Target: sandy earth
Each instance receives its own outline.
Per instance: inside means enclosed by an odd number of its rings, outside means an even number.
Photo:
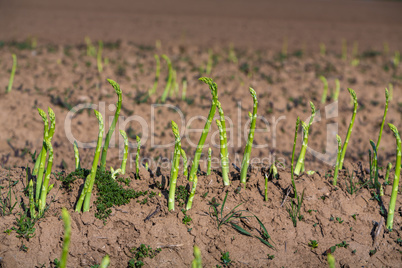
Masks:
[[[397,202],[394,229],[392,233],[382,231],[374,242],[371,234],[377,222],[381,222],[380,205],[372,196],[373,190],[362,189],[355,194],[347,193],[347,181],[351,175],[355,183],[367,181],[369,139],[377,140],[385,103],[384,88],[393,83],[393,95],[386,120],[402,129],[401,66],[395,68],[393,62],[394,50],[402,50],[402,3],[382,1],[252,1],[228,1],[193,3],[175,0],[138,2],[128,6],[126,1],[118,1],[111,7],[107,1],[87,2],[20,1],[0,2],[0,100],[1,114],[0,143],[2,200],[7,199],[9,180],[20,182],[13,188],[13,197],[28,202],[22,188],[26,186],[24,166],[33,166],[30,154],[41,149],[44,125],[35,108],[52,107],[56,114],[57,122],[53,144],[55,155],[53,171],[74,171],[73,141],[93,142],[97,134],[97,122],[92,112],[74,113],[69,131],[71,107],[81,104],[94,104],[103,111],[104,118],[113,116],[116,97],[106,78],[112,78],[120,84],[123,91],[123,105],[119,127],[128,131],[131,145],[127,176],[133,178],[129,187],[142,191],[151,190],[160,193],[143,205],[134,200],[128,205],[114,208],[106,224],[94,217],[95,207],[89,213],[79,214],[74,212],[74,206],[82,180],[75,181],[72,193],[58,188],[62,184],[52,175],[55,186],[51,193],[53,200],[45,218],[36,223],[36,235],[28,241],[17,237],[15,232],[0,234],[0,254],[2,267],[52,267],[52,261],[60,256],[63,232],[59,209],[66,206],[72,217],[72,242],[68,267],[89,267],[98,263],[105,254],[110,254],[112,267],[125,267],[132,256],[129,249],[144,243],[163,250],[155,258],[144,260],[147,267],[188,267],[192,260],[192,246],[199,245],[206,268],[221,264],[221,253],[228,251],[235,267],[326,267],[325,250],[345,240],[350,246],[334,251],[338,267],[400,267],[402,246],[395,242],[401,235],[401,201]],[[227,189],[223,187],[218,163],[210,176],[200,175],[194,207],[188,213],[193,220],[188,227],[182,223],[183,214],[178,208],[174,213],[167,210],[167,181],[170,176],[169,160],[174,152],[171,146],[159,147],[154,144],[168,144],[174,141],[169,122],[174,119],[183,133],[182,146],[191,159],[200,134],[192,130],[203,128],[204,122],[196,116],[207,116],[210,105],[210,90],[197,79],[205,74],[209,47],[213,54],[214,62],[210,76],[218,83],[219,100],[227,117],[230,160],[240,166],[246,139],[248,114],[252,107],[252,99],[248,91],[249,85],[256,90],[259,102],[257,127],[252,154],[253,161],[247,190],[235,191],[240,184],[238,172],[231,166],[232,185]],[[306,120],[310,114],[309,101],[314,102],[322,117],[313,124],[308,146],[317,153],[327,154],[331,158],[336,153],[327,141],[334,141],[335,133],[329,126],[337,124],[339,134],[344,140],[352,112],[348,87],[356,90],[359,107],[338,189],[331,185],[333,170],[332,162],[315,157],[309,152],[306,159],[306,169],[318,171],[315,175],[302,175],[296,180],[299,192],[305,189],[305,200],[302,210],[304,219],[294,228],[286,209],[290,204],[290,197],[281,205],[291,183],[289,168],[296,117]],[[209,202],[214,196],[221,204],[226,190],[230,190],[225,212],[244,201],[242,207],[256,214],[266,226],[277,250],[271,249],[255,238],[243,236],[227,225],[217,230],[216,221],[209,215]],[[166,62],[161,59],[161,77],[157,92],[146,101],[141,101],[153,84],[155,72],[154,54],[169,56],[177,73],[180,93],[169,96],[165,106],[159,106],[167,72]],[[263,178],[259,168],[272,162],[273,156],[284,164],[280,177],[269,181],[269,202],[263,202]],[[379,150],[379,165],[385,167],[388,162],[395,163],[395,139],[386,126]],[[98,74],[95,57],[87,56],[84,36],[104,40],[104,71]],[[154,178],[141,167],[141,180],[134,180],[135,134],[143,139],[141,150],[142,161],[149,162]],[[11,215],[1,214],[0,231],[11,228],[22,208],[18,205]],[[10,53],[17,53],[18,65],[12,92],[5,94],[12,63]],[[115,145],[109,150],[107,166],[118,167],[120,163],[118,146],[119,138],[115,136]],[[217,128],[214,123],[207,141],[215,158],[219,156]],[[91,167],[94,149],[79,148],[84,168]],[[322,84],[320,74],[328,78],[330,93],[325,104],[321,104]],[[337,105],[331,96],[336,79],[340,79],[341,89]],[[258,223],[252,220],[241,225],[258,235]],[[347,40],[348,48],[347,60],[340,59],[342,39]],[[187,100],[181,100],[183,78],[188,80]],[[391,186],[386,186],[383,206],[388,209]],[[229,43],[233,43],[238,63],[230,61]],[[19,49],[23,45],[31,45],[30,37],[37,37],[37,48]],[[288,43],[287,58],[279,57],[285,39]],[[319,42],[325,42],[327,49],[326,56],[319,53]],[[313,250],[307,245],[312,240],[318,240],[319,247]],[[159,207],[160,211],[144,224],[144,219]],[[191,186],[182,175],[177,185]],[[202,155],[201,170],[206,172],[206,157]],[[354,42],[358,42],[357,56],[352,53]],[[359,58],[359,66],[352,66],[351,60]],[[296,153],[301,149],[300,131]],[[335,107],[337,116],[326,113]],[[380,170],[381,182],[385,174],[385,168]],[[161,41],[162,47],[155,47],[156,39]],[[384,41],[389,45],[389,51],[384,51]],[[161,174],[156,175],[156,166],[161,167]],[[23,244],[28,248],[27,252],[20,249]],[[267,254],[276,256],[269,260]]]

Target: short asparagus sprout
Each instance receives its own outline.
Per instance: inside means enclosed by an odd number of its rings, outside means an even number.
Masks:
[[[70,216],[66,208],[63,208],[62,211],[62,217],[64,224],[64,236],[62,254],[60,260],[60,268],[64,268],[67,267],[67,262],[69,247],[70,243],[71,231],[71,221]]]
[[[173,164],[171,172],[170,185],[168,203],[168,207],[169,211],[170,211],[174,210],[175,206],[175,195],[177,179],[179,170],[179,166],[181,153],[181,141],[179,131],[177,124],[173,121],[171,121],[172,129],[173,133],[175,137],[175,146],[174,153]]]
[[[36,218],[35,204],[34,197],[33,183],[32,178],[29,182],[28,188],[29,194],[29,199],[30,211],[30,215],[32,219]]]
[[[391,170],[393,166],[392,167],[392,163],[388,163],[385,177],[385,184],[389,184],[389,180],[390,170]]]
[[[187,86],[187,79],[183,79],[182,82],[182,100],[186,100]]]
[[[45,112],[39,108],[38,107],[38,111],[44,123],[44,133],[43,144],[42,149],[37,160],[36,159],[37,163],[39,161],[37,174],[36,171],[36,163],[33,174],[37,175],[36,192],[36,202],[38,202],[40,198],[40,192],[42,187],[43,177],[45,166],[46,159],[47,155],[46,141],[48,138],[49,131],[48,120],[47,116]]]
[[[80,169],[81,169],[80,162],[79,152],[77,143],[78,142],[74,141],[74,149],[75,163],[75,167],[76,171]]]
[[[160,59],[158,55],[156,53],[154,56],[156,63],[156,69],[154,82],[153,86],[151,90],[149,90],[149,96],[150,96],[156,93],[157,87],[159,82],[160,72]]]
[[[110,262],[110,258],[107,254],[102,260],[100,265],[99,268],[107,268],[109,266]]]
[[[97,61],[97,65],[98,71],[100,74],[103,70],[102,57],[103,46],[103,42],[100,40],[99,40],[98,44]]]
[[[396,139],[396,154],[395,175],[392,190],[388,213],[387,222],[386,226],[388,230],[392,230],[393,228],[393,221],[398,190],[400,176],[401,164],[402,151],[401,140],[400,135],[397,128],[392,124],[388,123],[389,126],[392,131],[393,132]]]
[[[337,135],[337,139],[338,149],[336,163],[334,174],[333,181],[333,185],[336,186],[337,184],[337,179],[339,171],[339,164],[341,155],[342,145],[341,139],[339,135]]]
[[[7,93],[11,92],[13,83],[16,70],[17,66],[17,58],[15,54],[12,54],[13,63],[10,76],[9,81],[9,82],[6,92]]]
[[[321,102],[323,104],[325,104],[327,98],[328,90],[328,84],[327,79],[323,76],[322,75],[318,78],[323,82],[324,85],[322,97]]]
[[[383,130],[385,123],[385,121],[388,109],[389,99],[389,93],[388,89],[385,89],[385,93],[386,101],[384,111],[383,117],[382,121],[378,138],[376,146],[377,150],[379,149],[381,139]]]
[[[199,248],[196,246],[194,246],[194,261],[193,259],[191,268],[201,268],[203,267],[202,264],[201,252]]]
[[[206,74],[209,75],[211,74],[213,62],[213,51],[214,50],[210,49],[208,51],[208,60],[206,68]]]
[[[297,140],[297,133],[299,128],[300,122],[299,116],[296,121],[295,134],[294,142],[293,147],[292,153],[291,166],[291,179],[294,192],[296,200],[297,199],[298,199],[297,191],[294,179],[294,161],[295,151]]]
[[[100,167],[101,171],[105,171],[106,165],[107,152],[108,150],[110,141],[114,131],[120,114],[122,99],[122,92],[118,83],[110,79],[106,79],[114,89],[118,97],[118,100],[116,104],[116,109],[114,117],[112,122],[106,135],[104,144],[100,163]]]
[[[342,60],[346,61],[347,59],[347,43],[345,39],[342,39]]]
[[[136,178],[139,179],[139,164],[140,154],[141,144],[141,140],[139,136],[138,135],[136,136],[137,146],[136,163]]]
[[[388,86],[389,90],[389,100],[392,100],[393,98],[393,84],[391,83],[390,82]]]
[[[123,138],[124,142],[124,150],[122,162],[121,166],[119,169],[115,170],[111,167],[111,171],[112,177],[114,180],[117,174],[121,174],[124,175],[125,173],[127,160],[128,154],[128,140],[126,132],[123,130],[119,130],[120,133]]]
[[[257,112],[258,102],[256,93],[254,89],[250,88],[249,89],[251,94],[253,98],[253,114],[249,113],[249,115],[251,122],[250,129],[248,137],[248,140],[246,145],[242,162],[240,178],[240,182],[243,183],[244,187],[246,187],[247,172],[249,167],[250,158],[254,136],[255,129],[257,116]]]
[[[379,174],[378,173],[378,161],[377,152],[377,148],[374,142],[375,141],[370,140],[370,143],[372,147],[373,151],[373,155],[372,168],[373,166],[372,174],[370,174],[370,177],[374,176],[374,185],[376,189],[378,189],[380,188],[380,184],[378,181]]]
[[[181,147],[181,156],[183,159],[183,174],[186,178],[188,175],[188,162],[187,157],[185,152]]]
[[[189,181],[193,181],[193,180],[196,175],[198,168],[199,162],[202,152],[202,150],[210,129],[212,121],[216,111],[217,103],[218,99],[217,84],[210,78],[205,77],[201,77],[199,80],[207,84],[209,87],[211,91],[212,97],[212,103],[207,120],[204,127],[203,131],[198,144],[196,150],[193,162],[191,168],[190,172]]]
[[[347,135],[342,148],[342,152],[339,164],[339,169],[342,170],[343,166],[344,159],[346,154],[346,151],[348,144],[352,131],[356,115],[358,105],[357,98],[356,94],[354,90],[350,88],[348,88],[348,90],[351,95],[353,99],[354,105],[353,113],[350,124],[348,130]]]
[[[316,114],[316,110],[314,104],[310,101],[311,113],[311,114],[308,126],[305,122],[301,121],[301,123],[303,130],[303,142],[301,150],[295,169],[294,173],[299,176],[300,172],[304,172],[305,160],[305,155],[307,150],[308,140],[309,130],[314,120],[315,114]]]
[[[230,185],[229,174],[229,157],[227,141],[226,125],[225,118],[222,107],[221,108],[221,104],[218,100],[217,105],[218,110],[220,117],[220,118],[217,122],[218,127],[220,134],[220,150],[221,154],[222,174],[222,178],[224,182],[225,186]]]
[[[212,150],[210,147],[208,150],[207,166],[207,175],[209,176],[211,173],[211,164]]]
[[[39,206],[39,215],[43,215],[46,204],[46,200],[49,188],[48,189],[49,185],[50,178],[53,162],[53,149],[51,143],[49,138],[46,142],[47,151],[49,152],[49,156],[46,171],[45,177],[42,186],[40,198],[41,202],[41,206]]]
[[[320,43],[319,45],[320,49],[320,54],[321,56],[325,56],[326,52],[326,47],[324,43]]]
[[[339,79],[335,79],[335,90],[333,95],[333,99],[334,101],[338,101],[338,99],[340,91],[340,83]]]
[[[190,210],[191,209],[195,194],[196,190],[196,188],[198,180],[197,176],[196,175],[193,181],[192,187],[188,200],[186,207],[186,210]]]
[[[167,55],[163,54],[162,57],[167,63],[168,65],[168,79],[163,93],[161,99],[161,100],[163,104],[166,100],[166,99],[168,96],[169,91],[171,87],[171,85],[173,74],[173,70],[171,61],[168,57]]]
[[[75,211],[80,212],[83,206],[83,211],[85,212],[89,211],[90,201],[92,190],[95,180],[99,158],[101,150],[102,141],[104,130],[103,119],[101,114],[96,110],[94,110],[96,116],[98,120],[99,128],[97,144],[94,158],[90,174],[87,177],[85,181],[84,187],[79,198],[78,202],[77,202]]]
[[[395,51],[393,62],[395,69],[397,69],[399,65],[400,61],[400,53],[399,51]]]

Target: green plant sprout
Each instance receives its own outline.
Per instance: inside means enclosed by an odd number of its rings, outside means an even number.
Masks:
[[[346,61],[347,59],[347,41],[344,39],[342,39],[342,57],[341,55],[342,60]]]
[[[391,83],[390,82],[388,86],[389,90],[389,100],[392,100],[393,98],[393,84]]]
[[[305,162],[305,155],[307,150],[308,140],[309,131],[312,124],[313,123],[316,112],[316,110],[314,104],[310,101],[311,113],[311,114],[308,126],[305,122],[301,121],[301,123],[303,130],[303,141],[301,150],[295,169],[294,173],[299,176],[300,172],[304,172]]]
[[[326,47],[324,43],[320,43],[319,45],[320,49],[320,54],[321,56],[325,56],[326,54]]]
[[[394,68],[397,69],[399,65],[400,61],[400,53],[399,51],[395,51],[394,57],[393,60]]]
[[[163,103],[165,102],[167,97],[170,90],[173,77],[173,69],[171,61],[168,57],[167,55],[163,54],[162,57],[167,63],[168,65],[168,77],[166,85],[163,93],[161,98],[161,102]]]
[[[190,210],[191,209],[195,194],[196,190],[196,188],[198,180],[197,176],[196,175],[193,181],[191,192],[188,199],[186,206],[186,210]]]
[[[396,139],[396,154],[395,175],[392,190],[387,219],[386,227],[389,231],[393,229],[393,221],[396,202],[398,191],[399,182],[400,176],[401,164],[402,152],[401,139],[397,128],[392,124],[388,123],[389,126],[392,131],[393,132]]]
[[[98,42],[97,60],[97,65],[98,71],[100,74],[103,70],[102,57],[103,46],[103,43],[100,39]]]
[[[168,203],[168,207],[169,211],[170,211],[174,210],[175,204],[175,195],[177,179],[179,170],[179,166],[181,153],[181,142],[179,130],[177,124],[173,121],[171,121],[172,129],[173,133],[175,137],[175,143],[174,154],[173,163],[171,171],[170,185]]]
[[[328,84],[327,79],[323,76],[322,75],[318,78],[323,82],[324,85],[322,97],[321,102],[323,104],[325,104],[327,98],[328,88]]]
[[[114,170],[111,166],[111,174],[113,179],[115,179],[116,175],[119,174],[124,175],[125,173],[126,165],[128,154],[128,138],[126,132],[123,130],[119,130],[120,133],[123,138],[124,142],[124,150],[123,157],[122,161],[121,168]]]
[[[389,164],[388,162],[385,178],[385,184],[388,185],[389,183],[389,179],[390,171],[392,168],[393,167],[391,161]]]
[[[339,135],[337,135],[337,141],[338,147],[336,163],[334,174],[333,181],[333,185],[336,186],[337,184],[337,180],[339,169],[340,158],[341,156],[342,144],[341,139]]]
[[[90,174],[87,177],[85,181],[84,186],[78,201],[76,205],[75,211],[80,213],[83,208],[83,212],[89,211],[90,201],[92,190],[95,180],[99,158],[101,150],[102,141],[104,130],[103,119],[101,114],[97,110],[93,110],[98,120],[99,128],[97,144],[94,158]]]
[[[340,83],[339,79],[335,79],[335,90],[333,94],[333,99],[334,101],[338,101],[338,99],[340,91]]]
[[[336,263],[335,259],[331,253],[327,253],[327,260],[329,268],[334,268],[336,267]]]
[[[250,87],[249,90],[253,98],[253,111],[252,115],[249,111],[249,116],[251,121],[247,144],[246,145],[242,162],[240,178],[240,181],[244,186],[245,189],[246,187],[247,171],[248,171],[251,153],[256,123],[257,115],[258,102],[257,97],[255,90]]]
[[[212,97],[212,102],[209,114],[206,122],[201,136],[198,144],[196,150],[193,162],[191,167],[189,179],[190,183],[194,178],[197,172],[199,163],[199,160],[201,156],[203,147],[209,132],[211,126],[212,120],[215,114],[217,105],[218,98],[217,85],[211,78],[204,77],[200,77],[199,80],[207,84],[209,87],[211,91]]]
[[[208,51],[208,59],[206,69],[206,75],[208,75],[208,77],[211,73],[213,64],[213,51],[214,50],[210,49]]]
[[[118,100],[116,104],[116,109],[114,117],[112,122],[106,135],[100,162],[100,169],[103,173],[105,171],[106,165],[107,153],[109,146],[109,144],[116,126],[120,113],[122,101],[122,92],[118,83],[110,79],[106,79],[114,89],[118,97]]]
[[[220,135],[220,146],[222,173],[222,178],[225,186],[226,186],[230,185],[229,174],[229,156],[227,142],[227,138],[226,125],[224,113],[220,103],[218,100],[217,105],[218,110],[220,117],[220,119],[216,121],[217,123]]]
[[[6,92],[7,93],[11,92],[13,83],[16,70],[17,66],[17,58],[15,54],[12,54],[13,63],[10,76],[9,81],[9,82]]]
[[[32,219],[36,218],[35,204],[34,199],[33,181],[32,178],[29,182],[28,188],[29,196],[30,214],[30,215]]]
[[[46,204],[46,200],[48,192],[50,191],[49,187],[49,183],[53,162],[53,148],[50,141],[49,137],[47,141],[46,139],[46,146],[47,150],[49,153],[48,161],[45,175],[44,180],[42,186],[39,203],[39,215],[42,216],[44,212]]]
[[[301,220],[303,217],[300,213],[301,208],[304,198],[304,189],[300,198],[299,196],[298,196],[294,178],[294,158],[297,139],[297,134],[299,127],[300,121],[299,116],[296,121],[295,134],[294,142],[293,146],[291,164],[291,179],[294,192],[294,198],[296,201],[291,203],[291,207],[288,207],[287,210],[295,228],[297,225],[297,219]]]
[[[156,54],[154,54],[154,56],[156,63],[156,69],[154,82],[153,86],[151,90],[149,90],[149,96],[150,96],[156,93],[157,87],[159,82],[160,72],[160,59],[158,55]]]
[[[350,88],[348,88],[348,90],[353,99],[354,105],[353,113],[352,116],[350,124],[348,130],[347,135],[344,142],[342,149],[341,157],[339,163],[339,169],[342,170],[343,168],[343,164],[346,153],[346,151],[348,144],[352,131],[356,115],[358,105],[357,98],[356,94],[354,90]]]
[[[187,80],[188,79],[184,78],[182,80],[182,100],[186,100],[187,86]]]
[[[194,258],[192,262],[191,268],[201,268],[203,267],[202,264],[201,252],[198,246],[195,245],[193,249]]]
[[[265,202],[268,202],[268,176],[265,172],[264,177],[265,181],[264,188],[264,198]]]
[[[76,141],[74,141],[74,148],[75,164],[75,169],[76,171],[80,169],[81,169],[80,160],[78,146]]]
[[[100,265],[99,268],[107,268],[109,266],[110,262],[110,257],[107,255],[105,255],[105,256],[102,260]]]
[[[63,208],[62,211],[62,219],[64,223],[64,236],[62,254],[60,260],[60,268],[64,268],[67,266],[67,262],[69,247],[70,243],[71,231],[71,221],[70,216],[66,208]]]
[[[208,177],[211,173],[211,164],[212,150],[210,147],[208,150],[207,166],[207,175]]]
[[[181,147],[181,156],[183,159],[183,174],[187,179],[188,175],[188,162],[187,157],[185,152]]]
[[[93,45],[90,38],[89,37],[85,37],[85,42],[87,46],[87,56],[95,57],[96,53],[96,49]]]
[[[308,246],[312,248],[313,249],[317,248],[318,246],[318,242],[315,240],[310,240],[310,243],[309,241]]]
[[[385,95],[386,101],[384,111],[383,117],[382,121],[378,138],[376,146],[377,150],[379,149],[381,139],[383,130],[385,123],[386,116],[388,111],[389,97],[389,92],[387,88],[385,90]]]
[[[140,167],[139,163],[140,155],[141,141],[140,137],[138,135],[136,136],[137,146],[136,163],[136,177],[137,179],[141,178],[139,176],[139,167]]]

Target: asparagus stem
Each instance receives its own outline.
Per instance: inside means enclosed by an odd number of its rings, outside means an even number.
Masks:
[[[241,183],[243,183],[244,187],[246,187],[246,181],[250,158],[251,152],[254,136],[255,129],[257,116],[257,112],[258,102],[257,98],[256,93],[253,88],[249,88],[251,94],[253,98],[253,114],[249,113],[249,116],[251,120],[250,131],[249,130],[248,140],[246,145],[242,162],[240,179]]]
[[[370,143],[373,149],[373,162],[372,166],[373,166],[372,174],[370,174],[370,176],[374,175],[374,185],[377,190],[379,190],[380,186],[379,182],[378,181],[378,164],[377,149],[375,143],[371,140],[370,139]]]
[[[291,179],[294,192],[296,200],[298,200],[297,190],[296,187],[294,179],[294,158],[296,145],[297,139],[297,133],[299,128],[300,120],[298,116],[296,123],[295,131],[295,135],[293,147],[292,153],[291,166]]]
[[[74,149],[75,163],[75,167],[76,171],[80,169],[81,169],[80,162],[79,152],[77,143],[78,142],[74,141]]]
[[[100,264],[99,268],[107,268],[109,266],[110,262],[110,258],[107,254],[102,260],[101,264]]]
[[[208,177],[211,173],[211,164],[212,150],[210,147],[208,150],[207,168],[207,175]]]
[[[401,164],[402,149],[401,146],[401,139],[398,131],[396,127],[392,124],[388,123],[389,126],[392,131],[393,132],[396,139],[396,154],[395,175],[392,190],[388,213],[387,222],[386,226],[388,230],[392,230],[393,226],[393,220],[396,202],[398,192],[398,188],[400,176]]]
[[[64,268],[67,266],[67,262],[69,247],[70,243],[71,229],[71,223],[70,216],[67,210],[68,209],[63,208],[62,211],[62,217],[64,224],[64,237],[62,253],[60,261],[60,268]]]
[[[202,76],[199,80],[209,85],[210,91],[211,89],[212,99],[212,103],[208,117],[198,144],[196,150],[193,162],[191,168],[190,172],[189,181],[193,181],[193,180],[196,175],[198,169],[199,161],[199,160],[201,156],[203,147],[209,132],[213,117],[214,117],[216,110],[217,102],[218,98],[217,85],[211,78],[203,77]]]
[[[381,139],[383,130],[385,123],[385,121],[388,109],[389,99],[389,92],[387,88],[386,87],[385,92],[386,101],[385,105],[383,117],[380,129],[379,135],[376,146],[377,150],[379,149]]]
[[[186,210],[190,210],[192,206],[193,200],[195,195],[197,183],[198,181],[197,177],[196,175],[193,181],[192,189],[190,194],[188,200],[186,207]]]
[[[268,176],[266,173],[264,174],[265,180],[264,195],[264,199],[266,203],[268,200]]]
[[[342,145],[340,136],[338,134],[337,137],[338,149],[336,163],[334,174],[333,180],[333,184],[335,187],[337,183],[337,179],[339,170],[339,165],[341,154]]]
[[[295,168],[294,173],[295,175],[299,175],[303,167],[305,155],[307,150],[308,138],[308,126],[305,122],[301,121],[301,123],[303,130],[303,141],[301,151]]]
[[[323,76],[322,75],[318,78],[322,81],[324,85],[323,93],[321,101],[322,104],[325,104],[327,98],[328,88],[328,84],[327,79]]]
[[[46,204],[46,199],[48,191],[48,187],[51,173],[53,162],[53,149],[49,138],[46,142],[46,146],[49,153],[49,155],[46,172],[44,180],[42,185],[42,189],[40,197],[41,202],[41,206],[39,208],[39,215],[41,216],[43,215]]]
[[[99,161],[99,156],[100,156],[102,140],[104,131],[104,127],[102,115],[96,110],[94,110],[96,116],[98,120],[99,128],[97,145],[91,170],[91,172],[87,177],[85,181],[84,187],[82,191],[79,199],[76,206],[76,212],[80,212],[83,204],[83,209],[84,212],[89,211],[90,201],[92,190],[95,180],[97,170],[97,166]]]
[[[196,246],[194,246],[194,260],[192,262],[191,268],[201,268],[203,267],[202,264],[201,252],[199,248]]]
[[[227,141],[226,123],[222,107],[221,108],[221,104],[218,100],[217,105],[218,111],[220,116],[220,120],[219,120],[221,127],[219,127],[218,120],[217,121],[218,128],[220,133],[220,141],[221,149],[220,147],[221,155],[222,177],[225,186],[230,185],[229,174],[229,157]]]
[[[140,137],[138,135],[136,136],[137,146],[136,163],[136,178],[139,179],[139,167],[140,167],[139,163],[140,155],[141,141]]]
[[[33,182],[31,179],[29,182],[29,197],[30,213],[31,219],[32,219],[36,218],[35,205],[34,199],[33,186]]]
[[[13,63],[11,73],[9,80],[8,89],[7,87],[6,93],[7,93],[11,92],[13,83],[16,70],[17,66],[17,58],[15,54],[12,54]]]
[[[168,65],[168,79],[163,93],[161,98],[161,102],[163,103],[165,102],[169,92],[171,85],[173,74],[173,70],[171,60],[166,56],[168,55],[163,54],[162,57],[167,63]]]
[[[153,87],[150,91],[149,89],[149,96],[153,95],[156,92],[159,80],[160,74],[160,59],[158,55],[156,54],[155,53],[154,57],[156,61],[156,70],[154,82]]]
[[[174,210],[175,206],[175,196],[176,186],[179,169],[180,158],[181,152],[181,143],[179,131],[177,124],[173,121],[171,122],[172,126],[172,130],[175,137],[175,145],[173,163],[171,174],[170,183],[169,195],[168,202],[168,207],[169,211],[170,211]]]
[[[335,79],[335,90],[333,96],[334,101],[338,101],[338,99],[340,91],[340,83],[339,79]]]
[[[44,134],[42,150],[40,155],[39,164],[39,169],[37,174],[36,191],[36,201],[37,203],[40,198],[40,193],[42,185],[46,159],[47,155],[46,141],[48,138],[49,129],[48,125],[48,121],[46,113],[42,110],[38,108],[39,113],[43,120],[44,124]]]
[[[125,173],[127,160],[128,154],[128,138],[126,132],[123,130],[121,130],[119,131],[124,140],[124,151],[123,158],[121,166],[121,174],[124,175]]]
[[[385,177],[385,184],[388,184],[389,183],[389,179],[390,171],[392,168],[392,163],[388,163]]]
[[[181,156],[183,159],[183,174],[187,179],[188,173],[188,162],[185,151],[181,148]]]
[[[354,105],[353,113],[346,137],[343,145],[342,152],[339,164],[339,169],[342,170],[347,147],[352,132],[353,126],[355,119],[358,105],[357,98],[356,94],[354,90],[350,88],[348,88],[348,90],[351,95],[353,99]]]
[[[114,117],[111,126],[110,126],[106,136],[105,141],[103,148],[100,164],[100,169],[103,173],[105,171],[106,165],[107,152],[109,147],[110,140],[112,136],[116,126],[120,112],[121,108],[122,98],[122,92],[118,83],[110,79],[106,79],[114,89],[118,97],[118,100],[116,104],[116,109]]]

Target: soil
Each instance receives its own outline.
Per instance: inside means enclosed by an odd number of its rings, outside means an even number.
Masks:
[[[18,202],[10,214],[2,211],[0,223],[0,254],[2,267],[52,267],[55,258],[60,258],[63,241],[63,223],[60,217],[62,207],[67,207],[72,219],[72,232],[68,267],[90,267],[99,263],[107,253],[111,259],[111,267],[125,267],[134,254],[129,250],[144,244],[163,249],[153,258],[144,259],[145,267],[189,267],[193,258],[193,245],[199,246],[205,268],[220,265],[222,253],[229,252],[233,267],[327,267],[326,250],[345,241],[348,247],[337,247],[333,254],[339,267],[399,267],[402,259],[400,238],[402,233],[401,200],[397,200],[393,232],[388,232],[382,224],[378,236],[373,236],[379,223],[386,219],[381,214],[381,202],[372,197],[374,190],[362,186],[369,178],[369,141],[377,139],[385,105],[384,88],[393,85],[393,98],[390,102],[386,121],[402,130],[402,67],[393,65],[394,51],[401,50],[401,17],[396,13],[401,3],[387,2],[320,3],[307,1],[301,14],[296,12],[302,5],[294,1],[292,5],[255,2],[247,11],[243,2],[235,1],[230,11],[222,3],[206,15],[194,6],[183,5],[174,11],[162,4],[154,9],[151,2],[138,7],[130,18],[132,6],[120,15],[125,6],[123,0],[109,10],[102,0],[94,10],[85,2],[80,8],[72,2],[57,5],[43,1],[37,6],[20,0],[0,9],[0,23],[9,27],[0,44],[0,86],[7,88],[12,64],[11,53],[17,53],[18,65],[12,91],[0,94],[1,119],[0,138],[0,180],[2,199],[8,207],[7,194],[11,183],[18,181],[11,189],[12,203]],[[86,143],[96,141],[98,129],[97,121],[91,109],[72,113],[77,105],[92,104],[102,111],[107,129],[114,113],[116,95],[105,79],[110,78],[119,83],[123,92],[123,103],[118,128],[127,130],[130,146],[126,177],[131,179],[128,187],[140,191],[153,191],[157,194],[144,203],[144,196],[123,206],[115,206],[106,222],[95,217],[95,205],[86,213],[75,213],[74,208],[83,180],[74,181],[71,192],[61,188],[58,172],[74,172],[73,140]],[[208,87],[197,79],[202,76],[211,76],[218,85],[219,98],[227,119],[230,161],[240,167],[249,128],[248,111],[252,111],[253,103],[248,87],[254,88],[258,96],[258,117],[247,189],[240,188],[239,171],[230,166],[231,187],[223,187],[219,163],[213,162],[211,175],[205,175],[207,147],[211,147],[215,158],[219,158],[219,137],[216,123],[212,124],[201,161],[196,194],[192,209],[186,213],[193,219],[188,225],[182,223],[184,215],[177,201],[175,212],[168,212],[167,205],[168,184],[174,139],[169,120],[177,122],[182,133],[182,147],[191,159],[202,129],[211,104],[211,95]],[[56,184],[49,194],[47,214],[35,224],[35,236],[29,239],[17,238],[16,231],[4,232],[14,226],[28,199],[24,192],[26,185],[26,167],[33,167],[32,154],[41,150],[43,138],[43,123],[36,110],[51,107],[56,113],[56,131],[52,141],[54,152],[54,164],[51,182]],[[306,170],[317,171],[312,175],[303,174],[295,178],[299,195],[304,189],[303,218],[294,226],[287,210],[294,195],[291,186],[290,166],[296,117],[307,120],[310,115],[309,101],[314,103],[321,116],[311,127],[308,146],[312,149],[306,155]],[[243,235],[227,224],[219,228],[211,212],[212,197],[221,205],[227,190],[228,196],[224,208],[225,215],[242,202],[240,208],[256,215],[266,227],[275,249],[268,247],[256,238]],[[332,186],[333,162],[314,156],[313,152],[325,154],[330,161],[336,152],[332,146],[337,132],[344,141],[353,109],[348,91],[349,86],[356,91],[359,106],[338,187]],[[180,90],[169,97],[163,106],[160,101],[168,72],[166,62],[161,58],[161,75],[156,94],[144,100],[154,81],[156,64],[153,54],[165,54],[172,60]],[[385,166],[396,159],[395,138],[386,125],[378,152],[381,183],[385,175]],[[84,38],[104,39],[103,72],[98,73],[96,57],[88,56]],[[264,202],[264,178],[261,171],[272,163],[273,159],[280,161],[279,178],[270,178],[268,185],[268,201]],[[120,167],[121,141],[116,133],[108,153],[107,167]],[[139,179],[135,179],[136,135],[141,136],[141,163],[149,163],[152,175],[141,166]],[[255,217],[235,222],[259,238],[261,229]],[[91,168],[94,148],[79,148],[82,167]],[[321,74],[328,79],[330,90],[325,104],[321,104],[322,89]],[[387,211],[392,185],[384,186],[383,206]],[[346,38],[348,46],[347,61],[341,58],[341,38]],[[211,75],[205,73],[210,47],[214,56]],[[332,99],[336,79],[340,79],[339,103]],[[183,78],[189,83],[185,100],[181,99]],[[279,26],[267,34],[261,35],[266,24]],[[229,43],[233,43],[237,62],[231,61]],[[321,56],[318,45],[321,41],[327,45],[326,54]],[[280,54],[284,38],[288,43],[287,55]],[[181,174],[177,185],[191,186]],[[52,10],[54,18],[43,19],[42,13]],[[300,152],[302,134],[299,130],[296,155]],[[137,35],[129,34],[135,24],[140,25]],[[352,53],[353,41],[359,41],[357,54]],[[359,190],[350,194],[350,179]],[[318,241],[318,247],[313,249],[308,245],[312,239]],[[338,113],[332,116],[325,112],[335,106]],[[321,10],[329,10],[327,19],[322,19]],[[32,48],[32,36],[37,36],[37,46]],[[79,24],[86,13],[90,22]],[[385,51],[382,45],[386,40],[391,50]],[[65,28],[68,21],[72,22],[70,32]],[[357,67],[351,64],[354,58],[359,60]],[[111,25],[107,14],[117,21]],[[329,127],[335,124],[338,129],[335,133]],[[235,31],[235,23],[245,26]],[[262,10],[273,16],[269,21]],[[161,40],[161,46],[155,46],[155,40]],[[70,14],[76,14],[78,20],[71,19]],[[173,31],[169,25],[182,27]],[[96,188],[91,201],[96,199]],[[53,20],[54,26],[45,26]],[[14,14],[13,19],[2,22]],[[394,178],[393,168],[389,178]]]

